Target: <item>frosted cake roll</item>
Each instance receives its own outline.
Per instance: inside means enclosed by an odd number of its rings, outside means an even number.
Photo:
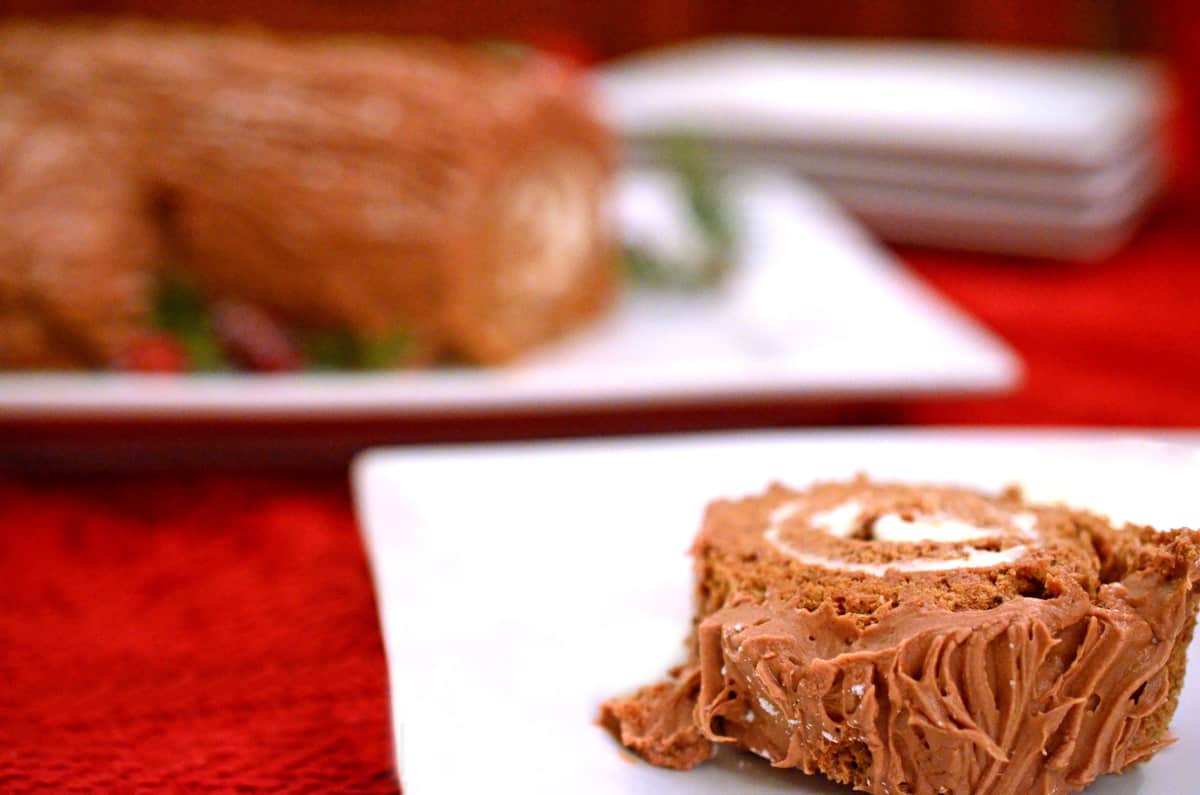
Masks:
[[[796,491],[776,484],[761,496],[712,502],[694,546],[697,610],[688,659],[667,680],[603,704],[600,721],[626,745],[654,764],[685,769],[707,760],[721,742],[752,752],[780,767],[798,768],[871,793],[1063,793],[1077,791],[1101,774],[1122,771],[1172,742],[1167,730],[1183,680],[1186,649],[1195,623],[1200,535],[1190,530],[1159,531],[1143,527],[1115,528],[1099,517],[1061,507],[1028,505],[1015,490],[992,496],[961,489],[874,483],[861,479]]]
[[[0,225],[0,368],[112,366],[153,323],[155,287],[166,279],[191,283],[206,301],[248,303],[293,331],[335,331],[368,343],[404,334],[412,342],[408,365],[445,358],[485,364],[500,363],[593,319],[613,302],[617,285],[613,235],[606,218],[607,189],[615,166],[615,142],[591,109],[581,83],[545,57],[498,57],[474,48],[411,38],[275,35],[254,31],[123,22],[64,26],[0,24],[0,205],[7,221]]]

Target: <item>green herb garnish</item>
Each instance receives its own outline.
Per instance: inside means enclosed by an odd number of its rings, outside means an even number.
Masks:
[[[304,348],[307,362],[310,368],[318,370],[370,370],[389,369],[401,363],[411,347],[412,340],[411,335],[403,331],[397,331],[379,338],[362,339],[344,330],[319,329],[307,332],[304,336]]]
[[[696,263],[686,263],[674,260],[652,253],[646,248],[633,245],[625,245],[622,250],[623,261],[626,273],[630,279],[640,286],[667,291],[682,292],[696,292],[710,287],[720,279],[716,267],[706,267],[702,262],[698,268]]]
[[[175,279],[164,279],[159,284],[154,311],[154,320],[157,327],[175,336],[185,349],[191,370],[201,372],[227,371],[231,366],[214,333],[206,303],[201,295],[193,286]]]
[[[708,242],[713,248],[726,255],[731,254],[734,238],[728,210],[725,204],[721,181],[714,166],[710,148],[701,140],[686,136],[677,136],[664,141],[665,160],[682,181],[690,209]]]
[[[304,338],[304,348],[305,360],[309,368],[321,370],[349,369],[353,367],[357,359],[357,344],[355,338],[345,331],[333,330],[316,330],[306,334]]]
[[[658,159],[669,167],[682,186],[688,209],[702,237],[704,251],[697,261],[676,260],[656,254],[645,247],[629,245],[624,247],[623,255],[626,272],[635,283],[652,288],[686,292],[703,290],[715,286],[730,268],[734,249],[735,237],[724,195],[722,182],[713,165],[711,152],[705,143],[697,139],[681,135],[667,138],[660,142],[661,154]]]
[[[390,369],[402,363],[411,349],[412,343],[411,334],[398,330],[380,338],[360,341],[360,359],[365,369]]]

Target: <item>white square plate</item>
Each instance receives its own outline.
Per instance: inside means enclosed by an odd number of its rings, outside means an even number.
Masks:
[[[354,474],[357,504],[372,562],[389,664],[397,758],[405,794],[510,792],[533,793],[838,793],[850,791],[793,771],[777,771],[753,755],[730,753],[685,774],[630,760],[593,721],[601,700],[656,679],[681,656],[690,614],[690,565],[686,552],[709,498],[758,491],[774,478],[796,485],[864,470],[878,477],[961,483],[994,489],[1020,481],[1034,499],[1064,499],[1127,519],[1171,527],[1200,521],[1200,435],[1151,440],[1100,434],[864,431],[725,435],[526,445],[417,448],[371,452],[357,461]],[[1087,791],[1094,794],[1182,795],[1200,776],[1200,672],[1193,672],[1172,727],[1181,741],[1125,776],[1105,778]]]
[[[729,37],[653,51],[607,65],[601,72],[600,97],[613,126],[634,140],[684,130],[715,141],[750,141],[784,143],[810,151],[906,154],[962,164],[1053,167],[1066,172],[1099,168],[1127,153],[1132,142],[1147,139],[1166,107],[1162,73],[1152,64],[1122,57],[950,45]]]
[[[322,418],[364,415],[403,418],[614,406],[624,407],[767,398],[823,400],[922,394],[1002,391],[1015,384],[1020,365],[1005,345],[926,288],[819,193],[799,181],[765,173],[745,173],[732,179],[728,192],[740,235],[732,276],[717,290],[691,296],[631,293],[602,321],[507,367],[374,373],[163,377],[120,374],[0,374],[0,418],[64,417],[143,418]],[[659,175],[647,174],[621,180],[615,210],[625,232],[669,237],[685,212],[677,194]]]
[[[1110,254],[1132,233],[1140,216],[1161,185],[1160,120],[1168,101],[1161,73],[1153,64],[1129,58],[945,45],[730,38],[672,47],[616,62],[600,71],[601,100],[611,123],[634,144],[631,148],[639,160],[654,160],[656,138],[681,131],[705,139],[728,165],[771,163],[793,169],[816,181],[866,226],[886,240],[1066,259],[1094,260]]]

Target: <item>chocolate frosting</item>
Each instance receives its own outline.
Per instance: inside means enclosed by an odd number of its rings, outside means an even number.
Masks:
[[[1168,663],[1193,598],[1186,582],[1166,583],[1158,575],[1139,575],[1126,582],[1104,585],[1094,605],[1081,593],[1045,600],[1019,598],[991,610],[954,613],[904,605],[864,630],[829,609],[773,613],[755,606],[729,608],[704,620],[699,630],[701,684],[696,715],[706,736],[717,741],[734,740],[767,756],[777,766],[815,771],[811,758],[829,744],[860,743],[870,752],[869,792],[890,793],[888,782],[906,782],[910,792],[1057,793],[1076,791],[1101,774],[1118,771],[1150,755],[1170,741],[1143,737],[1142,721],[1161,706],[1171,690]]]
[[[1095,601],[1076,588],[1051,599],[1018,598],[991,609],[955,612],[911,604],[897,606],[865,629],[827,604],[815,611],[746,604],[724,608],[702,620],[697,629],[698,658],[672,684],[653,687],[656,703],[672,705],[641,724],[642,734],[627,724],[628,744],[638,750],[657,746],[658,763],[688,768],[712,755],[680,744],[694,720],[703,736],[715,742],[736,743],[770,760],[774,766],[817,772],[816,759],[838,745],[865,766],[865,777],[846,771],[845,781],[871,793],[1063,793],[1077,791],[1099,775],[1119,771],[1149,756],[1172,741],[1145,733],[1144,722],[1172,696],[1169,662],[1184,636],[1195,598],[1189,578],[1168,579],[1156,572],[1140,572],[1101,587]],[[678,709],[682,699],[695,698],[694,715]]]

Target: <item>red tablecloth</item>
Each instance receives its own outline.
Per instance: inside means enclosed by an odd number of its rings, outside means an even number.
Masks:
[[[37,485],[0,479],[0,792],[142,792],[396,792],[389,738],[385,667],[369,577],[342,476],[327,481],[176,477],[106,482],[66,481]],[[1027,383],[1015,396],[983,400],[927,401],[903,408],[901,417],[913,422],[1200,425],[1200,216],[1195,207],[1177,205],[1159,214],[1134,245],[1110,262],[1093,266],[1060,266],[912,252],[905,255],[919,273],[1010,341],[1026,359]]]
[[[1155,214],[1133,243],[1105,263],[1071,265],[912,251],[903,255],[912,268],[943,293],[1001,335],[1021,354],[1026,368],[1025,382],[1016,394],[987,400],[926,401],[907,408],[902,418],[915,423],[1200,426],[1200,200],[1175,199]]]
[[[385,666],[371,586],[344,485],[324,483],[213,478],[200,480],[145,479],[120,483],[58,483],[51,487],[0,484],[0,793],[394,793]]]

